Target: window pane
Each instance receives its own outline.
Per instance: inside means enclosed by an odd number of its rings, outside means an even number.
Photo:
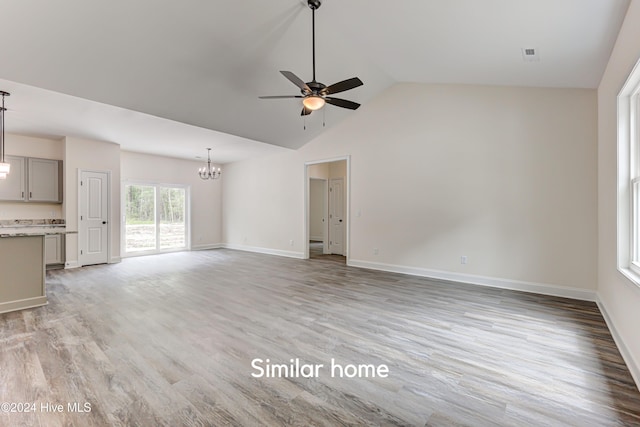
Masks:
[[[185,189],[181,188],[169,188],[163,187],[159,189],[160,199],[160,209],[159,213],[160,221],[160,249],[174,249],[186,247],[185,205]]]
[[[155,200],[155,188],[152,186],[130,185],[125,185],[126,221],[125,230],[126,240],[125,251],[130,252],[156,250]]]
[[[639,261],[639,253],[640,243],[639,239],[640,225],[640,179],[636,179],[632,181],[632,193],[631,197],[632,213],[632,222],[631,253],[631,258],[632,262],[637,264]]]

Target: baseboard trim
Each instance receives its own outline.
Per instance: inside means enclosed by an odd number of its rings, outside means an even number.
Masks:
[[[389,264],[371,262],[351,259],[347,262],[349,266],[385,271],[443,280],[459,282],[483,286],[527,292],[596,302],[596,292],[575,288],[506,279],[473,275],[420,268]]]
[[[122,259],[121,257],[111,257],[108,263],[111,264],[115,263],[119,263],[123,260]]]
[[[634,358],[632,353],[625,344],[614,323],[602,299],[597,295],[596,302],[599,308],[615,342],[630,372],[639,391],[640,391],[640,364],[638,364]]]
[[[299,259],[304,259],[304,253],[299,252],[291,251],[280,250],[267,248],[248,246],[233,244],[223,244],[222,247],[229,249],[250,252],[272,255],[280,256]]]
[[[218,243],[214,244],[194,245],[191,247],[191,251],[197,251],[204,250],[217,249],[222,248],[224,245],[221,243]]]
[[[65,262],[65,264],[64,268],[66,269],[70,269],[79,268],[80,266],[78,261],[76,260],[74,261],[69,261]]]
[[[48,304],[46,296],[38,296],[40,297],[35,297],[21,300],[2,303],[0,303],[0,313],[4,313],[14,311],[21,310],[43,306]]]

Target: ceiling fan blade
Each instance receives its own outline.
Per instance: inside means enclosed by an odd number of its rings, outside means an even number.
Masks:
[[[311,90],[305,82],[303,81],[293,73],[289,71],[280,71],[283,76],[284,76],[302,90],[306,92],[311,92]]]
[[[338,98],[325,97],[325,101],[330,104],[336,106],[353,110],[356,110],[361,105],[359,104],[351,101]]]
[[[349,90],[359,86],[363,85],[363,83],[359,78],[355,77],[354,78],[348,79],[331,85],[326,88],[326,94],[333,94]]]
[[[303,96],[295,95],[288,95],[284,96],[259,96],[259,99],[279,99],[298,98],[303,98]]]
[[[301,114],[301,116],[305,116],[311,114],[312,112],[312,110],[308,109],[305,107],[303,107]]]

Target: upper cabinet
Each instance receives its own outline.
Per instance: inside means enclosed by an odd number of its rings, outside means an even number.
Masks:
[[[5,161],[10,164],[10,172],[4,180],[0,180],[0,200],[7,201],[26,201],[26,158],[22,157],[12,156],[5,156]]]
[[[0,201],[18,201],[52,203],[62,203],[62,161],[49,159],[29,158],[14,156],[6,156],[6,160],[11,164],[11,170],[6,179],[0,181]]]
[[[61,182],[61,161],[48,159],[28,158],[28,177],[27,181],[28,187],[28,200],[34,202],[47,202],[62,203],[60,180]]]

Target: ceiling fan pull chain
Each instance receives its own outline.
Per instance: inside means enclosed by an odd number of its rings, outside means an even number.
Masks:
[[[323,109],[323,127],[325,127],[326,111],[326,109]]]

